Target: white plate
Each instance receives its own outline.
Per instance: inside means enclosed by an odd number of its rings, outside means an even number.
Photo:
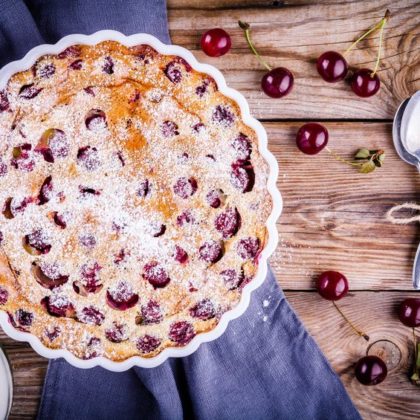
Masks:
[[[46,44],[33,48],[22,60],[11,62],[0,70],[0,89],[4,88],[9,78],[15,73],[30,68],[40,56],[47,54],[58,54],[70,45],[79,44],[94,45],[102,41],[111,40],[117,41],[126,46],[145,44],[149,45],[162,54],[171,55],[177,55],[183,58],[197,71],[208,74],[216,81],[219,91],[236,102],[240,108],[243,122],[256,131],[259,142],[259,151],[269,165],[269,173],[267,187],[273,202],[273,209],[266,223],[269,237],[266,245],[261,254],[257,273],[254,279],[244,287],[239,304],[231,310],[223,314],[217,327],[211,331],[198,334],[186,347],[174,348],[167,348],[153,358],[131,357],[123,362],[115,362],[103,357],[99,357],[88,360],[79,359],[67,350],[60,349],[56,350],[47,348],[34,335],[16,330],[8,322],[6,313],[0,311],[0,325],[8,336],[16,340],[29,342],[35,351],[46,358],[57,358],[62,357],[74,366],[81,368],[91,368],[95,366],[99,366],[112,371],[123,371],[135,366],[150,368],[158,366],[170,357],[183,357],[192,354],[202,343],[211,341],[217,338],[225,331],[230,320],[237,318],[244,313],[250,302],[251,292],[262,284],[267,274],[267,260],[277,247],[278,237],[276,222],[281,213],[282,207],[282,198],[276,186],[278,171],[278,163],[267,147],[267,134],[261,123],[250,115],[248,103],[240,93],[228,87],[221,72],[211,65],[199,63],[191,53],[183,47],[163,44],[156,38],[147,34],[138,34],[127,36],[113,30],[103,30],[88,36],[79,34],[70,35],[63,38],[57,43],[53,45]]]
[[[7,419],[11,409],[13,396],[13,385],[11,372],[9,364],[7,359],[2,349],[0,347],[0,419]]]

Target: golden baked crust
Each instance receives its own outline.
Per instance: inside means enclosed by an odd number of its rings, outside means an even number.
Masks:
[[[0,219],[0,309],[8,312],[10,321],[16,328],[33,333],[49,348],[64,348],[81,358],[103,356],[117,362],[135,355],[152,358],[168,346],[185,346],[196,334],[213,329],[223,313],[238,304],[242,287],[254,277],[259,254],[266,242],[266,220],[271,210],[271,198],[266,189],[268,166],[260,154],[255,132],[243,123],[237,105],[218,91],[216,84],[208,75],[195,71],[180,57],[159,54],[149,46],[128,47],[109,41],[93,46],[74,45],[57,55],[41,57],[32,68],[11,77],[5,90],[0,94],[0,199],[3,209]]]

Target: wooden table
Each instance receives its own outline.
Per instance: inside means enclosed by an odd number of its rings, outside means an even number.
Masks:
[[[403,298],[416,295],[411,286],[412,260],[420,238],[416,225],[398,226],[385,221],[385,213],[392,205],[408,201],[419,201],[419,177],[415,169],[400,161],[393,149],[391,137],[391,122],[397,106],[405,98],[420,88],[420,4],[418,0],[392,0],[361,1],[329,0],[321,2],[308,0],[282,1],[247,0],[168,0],[170,29],[173,42],[192,50],[199,60],[214,64],[224,73],[229,84],[243,93],[249,101],[252,111],[264,124],[268,132],[271,149],[279,161],[280,173],[278,184],[284,199],[284,211],[278,225],[281,240],[271,263],[289,300],[336,370],[364,418],[399,418],[418,417],[420,412],[420,390],[409,383],[408,376],[412,352],[410,330],[399,323],[396,316],[396,307]],[[373,99],[357,98],[345,83],[327,84],[317,74],[313,61],[323,52],[329,50],[344,51],[354,39],[382,17],[387,7],[393,14],[385,33],[384,58],[380,66],[381,90]],[[350,281],[351,295],[340,302],[341,308],[359,326],[369,333],[372,342],[383,338],[391,340],[402,350],[402,360],[382,385],[364,388],[353,377],[353,363],[366,352],[367,343],[352,332],[330,303],[321,299],[314,291],[314,278],[327,268],[344,272]],[[13,367],[15,395],[11,418],[30,418],[36,415],[47,361],[34,353],[28,345],[14,342],[0,332],[0,344],[4,345]],[[358,147],[381,148],[386,150],[385,167],[368,175],[359,174],[355,169],[335,161],[326,151],[315,157],[305,156],[296,149],[294,139],[298,127],[307,120],[323,121],[330,133],[330,147],[345,157],[351,157]],[[238,18],[252,24],[254,41],[265,58],[272,66],[286,66],[295,74],[295,88],[288,97],[278,100],[268,99],[258,87],[264,71],[248,49],[237,23]],[[209,59],[198,49],[201,32],[212,27],[223,27],[232,35],[233,47],[230,53],[220,59]],[[379,37],[375,33],[348,57],[351,65],[373,68]]]

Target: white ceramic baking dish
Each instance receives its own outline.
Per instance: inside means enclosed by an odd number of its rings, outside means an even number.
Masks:
[[[259,151],[269,165],[269,173],[267,188],[272,198],[273,206],[272,211],[266,223],[269,235],[267,243],[261,254],[257,273],[254,279],[244,287],[239,304],[233,309],[223,314],[217,327],[211,331],[199,334],[185,347],[175,348],[167,348],[153,358],[132,357],[122,362],[117,362],[101,357],[85,360],[79,359],[67,350],[46,348],[35,335],[16,330],[8,321],[8,315],[0,310],[0,325],[6,334],[15,340],[28,342],[37,353],[48,358],[63,358],[71,364],[80,368],[91,368],[97,366],[113,371],[123,371],[135,366],[149,368],[158,366],[170,357],[182,357],[190,355],[203,343],[217,339],[227,328],[229,321],[238,317],[244,313],[248,306],[251,298],[251,292],[262,284],[267,274],[267,260],[277,247],[278,237],[276,222],[282,211],[282,198],[276,186],[278,171],[277,161],[267,147],[267,134],[261,123],[251,116],[246,99],[237,91],[227,86],[224,78],[220,71],[210,65],[198,62],[191,52],[182,47],[173,45],[165,45],[156,38],[148,34],[137,34],[126,36],[116,31],[108,30],[103,30],[90,35],[75,34],[64,37],[54,45],[46,44],[35,47],[20,60],[9,63],[0,70],[0,90],[4,88],[9,78],[15,73],[28,69],[36,62],[38,58],[46,54],[57,54],[71,45],[78,44],[93,45],[108,40],[113,40],[127,46],[143,44],[149,45],[162,54],[177,55],[183,58],[197,71],[208,74],[216,81],[219,91],[236,102],[241,110],[243,121],[257,133],[259,144]]]

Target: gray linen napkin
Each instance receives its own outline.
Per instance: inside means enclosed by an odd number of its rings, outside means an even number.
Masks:
[[[263,285],[253,293],[250,306],[243,316],[231,322],[225,333],[217,340],[203,345],[191,356],[181,359],[171,359],[155,369],[134,368],[122,373],[113,373],[100,368],[81,370],[73,367],[61,359],[50,361],[38,415],[39,419],[194,419],[361,419],[338,378],[318,348],[288,304],[271,271]],[[70,33],[90,33],[102,29],[116,29],[126,34],[149,32],[169,44],[165,0],[0,0],[0,65],[21,57],[32,47],[45,42],[51,43]]]

